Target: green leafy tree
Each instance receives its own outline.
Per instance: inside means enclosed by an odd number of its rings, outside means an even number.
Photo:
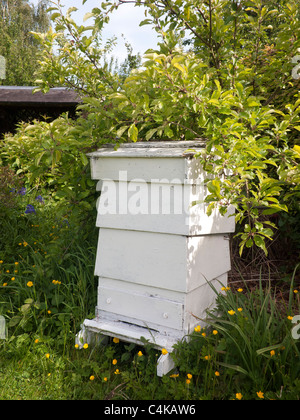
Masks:
[[[121,143],[164,138],[175,140],[205,138],[208,147],[198,156],[208,174],[207,185],[209,193],[206,199],[209,214],[216,206],[224,215],[230,205],[236,209],[236,220],[242,227],[240,238],[240,250],[255,245],[267,252],[266,239],[272,239],[276,226],[266,218],[272,213],[293,211],[299,214],[300,149],[298,135],[300,128],[300,105],[299,80],[293,77],[294,59],[300,47],[300,28],[298,0],[269,1],[261,0],[228,1],[224,0],[163,0],[135,2],[146,7],[147,18],[140,25],[151,24],[162,37],[157,49],[147,51],[142,66],[133,70],[125,80],[112,73],[102,57],[113,45],[113,40],[101,46],[102,27],[109,21],[109,14],[127,1],[123,0],[118,3],[102,3],[101,8],[94,8],[84,19],[94,19],[90,26],[78,26],[71,17],[76,8],[71,8],[64,14],[59,0],[51,9],[54,29],[47,33],[34,35],[44,44],[39,69],[39,89],[46,91],[56,84],[72,87],[81,94],[83,102],[78,108],[78,118],[71,127],[67,122],[65,140],[73,144],[80,144],[82,153],[95,148],[105,142]],[[12,146],[7,156],[14,165],[20,166],[23,158],[18,155],[18,162]],[[60,164],[62,143],[56,142],[55,165]],[[190,39],[192,48],[186,50],[183,45],[184,39]],[[21,133],[18,144],[27,137]],[[7,150],[10,142],[6,141]]]
[[[47,8],[47,1],[43,0],[35,7],[30,4],[28,0],[0,0],[0,56],[4,57],[6,61],[6,69],[5,78],[0,83],[4,85],[32,85],[35,79],[34,72],[37,68],[37,52],[40,48],[40,45],[31,33],[31,31],[44,31],[48,29],[49,25],[49,17],[46,12]]]

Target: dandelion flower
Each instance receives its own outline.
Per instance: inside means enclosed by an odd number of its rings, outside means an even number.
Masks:
[[[117,375],[121,373],[120,372],[119,369],[115,369],[117,370],[113,373]]]
[[[236,398],[237,400],[241,400],[243,397],[244,396],[240,393],[236,393]]]
[[[15,262],[15,265],[19,265],[19,262]]]
[[[272,357],[276,355],[274,354],[276,354],[274,350],[270,351],[271,358]]]
[[[213,332],[213,335],[217,335],[218,333],[218,331],[217,330],[213,330],[212,334]]]
[[[77,344],[76,343],[74,347],[77,349],[79,348],[79,345]]]
[[[142,351],[139,351],[138,353],[138,357],[142,357],[143,355]]]
[[[201,330],[201,328],[198,324],[198,326],[194,328],[195,333],[196,332],[200,332]]]
[[[119,338],[115,338],[117,337],[113,338],[113,342],[116,344],[120,343],[119,342]]]
[[[228,313],[229,315],[233,316],[235,313],[235,311],[233,310],[229,310]]]
[[[188,386],[191,382],[191,380],[190,379],[186,379],[186,384],[188,384]]]
[[[87,349],[88,347],[88,343],[85,343],[83,346],[84,349]]]
[[[162,354],[165,355],[169,354],[168,353],[168,352],[164,347],[162,350]]]
[[[242,287],[241,289],[240,287],[237,291],[240,293],[244,292],[243,291]]]
[[[293,317],[292,316],[288,316],[287,319],[291,321],[293,320]]]
[[[108,378],[106,377],[104,377],[103,381],[106,382],[108,381]]]
[[[90,377],[91,382],[92,381],[96,378],[92,375]]]
[[[115,365],[117,364],[117,359],[113,359],[112,364]]]
[[[0,264],[3,264],[3,260],[0,260]]]
[[[220,372],[216,371],[215,374],[216,377],[219,377],[220,376]]]
[[[29,287],[33,287],[33,283],[34,282],[30,281],[28,282],[27,283],[28,288]]]
[[[192,374],[187,374],[187,378],[191,380],[192,378]]]
[[[7,285],[7,283],[3,283],[3,287],[6,287]]]
[[[44,356],[48,359],[50,358],[50,354],[48,353]]]
[[[296,288],[294,291],[294,294],[297,294],[298,292],[298,290]]]
[[[15,277],[13,277],[12,276],[11,281],[15,281]]]
[[[206,333],[203,332],[202,335],[204,337],[206,337]]]
[[[209,356],[208,354],[206,357],[205,355],[205,360],[209,361],[211,358],[210,354]]]
[[[39,339],[37,339],[33,342],[35,342],[36,345],[39,341]]]
[[[243,310],[243,308],[238,308],[238,312],[242,312]]]

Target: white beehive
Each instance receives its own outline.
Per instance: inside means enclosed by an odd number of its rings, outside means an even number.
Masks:
[[[209,284],[210,281],[218,291],[227,283],[227,273],[230,269],[229,239],[227,234],[235,230],[234,217],[227,217],[234,212],[230,209],[225,217],[216,212],[208,218],[204,201],[206,193],[204,182],[205,175],[198,160],[189,149],[198,150],[204,146],[202,142],[145,142],[125,145],[115,150],[111,145],[90,154],[92,178],[98,180],[98,188],[101,192],[98,204],[97,225],[100,229],[95,272],[99,279],[96,319],[83,321],[84,334],[95,333],[117,337],[126,341],[140,343],[143,336],[158,348],[166,348],[170,353],[174,344],[191,333],[215,302],[215,294]],[[166,373],[172,366],[166,356],[159,361],[158,374]],[[192,201],[200,201],[198,205],[191,206]]]

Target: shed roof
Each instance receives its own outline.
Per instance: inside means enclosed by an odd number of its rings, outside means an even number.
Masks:
[[[45,94],[41,92],[33,93],[34,87],[0,86],[0,105],[11,106],[34,106],[38,105],[51,106],[75,106],[82,101],[79,96],[73,91],[66,88],[61,87],[55,88],[51,88],[49,92]]]

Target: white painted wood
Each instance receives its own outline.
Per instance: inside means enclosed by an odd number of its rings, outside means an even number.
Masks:
[[[145,287],[141,287],[135,293],[112,289],[99,286],[98,293],[98,307],[105,311],[139,320],[139,324],[146,325],[150,322],[150,323],[179,330],[183,329],[184,307],[182,303],[165,299],[158,297],[149,296]]]
[[[149,232],[144,232],[108,229],[100,230],[95,272],[95,276],[105,277],[142,285],[181,292],[187,292],[200,286],[226,272],[230,269],[229,248],[228,238],[223,235],[188,237],[179,235],[157,234]]]
[[[110,145],[88,155],[90,158],[92,179],[101,179],[120,180],[120,173],[126,172],[127,180],[142,179],[146,182],[150,182],[153,179],[167,179],[170,181],[173,179],[179,179],[183,182],[187,179],[198,179],[203,172],[198,159],[191,159],[191,153],[185,153],[190,149],[197,151],[202,150],[204,143],[200,141],[198,142],[139,142],[132,144],[123,144],[116,150]]]
[[[170,354],[169,353],[165,355],[162,354],[158,360],[157,367],[157,376],[160,377],[161,377],[167,374],[173,369],[175,368],[175,365],[173,360]]]
[[[98,297],[97,318],[102,318],[121,321],[141,326],[149,329],[156,330],[163,334],[178,335],[178,329],[186,335],[191,333],[198,324],[204,325],[207,309],[214,309],[216,295],[210,284],[219,292],[223,286],[227,287],[227,272],[225,274],[189,293],[180,293],[162,289],[146,287],[142,285],[102,278],[99,279]],[[102,285],[108,285],[108,288]],[[133,303],[133,297],[136,298]]]
[[[142,336],[158,349],[166,348],[170,354],[175,343],[186,338],[197,325],[205,325],[206,310],[214,308],[216,295],[210,285],[214,286],[218,292],[227,282],[227,273],[230,269],[230,259],[228,233],[234,232],[234,217],[222,217],[216,212],[208,218],[206,214],[206,206],[203,202],[207,192],[204,182],[206,175],[190,148],[200,152],[204,145],[202,141],[191,142],[146,142],[122,145],[118,150],[106,146],[90,155],[92,178],[98,180],[97,191],[101,192],[97,205],[97,227],[100,227],[95,273],[99,278],[98,295],[95,320],[84,320],[80,338],[90,339],[89,334],[97,333],[103,336],[113,336],[125,341],[143,344]],[[167,373],[174,367],[169,353],[159,359],[157,370],[159,377]],[[193,200],[201,200],[197,206],[189,207]],[[227,214],[234,214],[231,207]]]
[[[228,217],[234,214],[233,207],[230,207],[226,216],[221,216],[216,209],[211,216],[207,215],[207,204],[203,202],[207,193],[203,183],[192,184],[177,182],[174,178],[169,184],[167,179],[153,179],[150,184],[142,180],[126,182],[124,174],[124,181],[119,182],[108,180],[102,181],[102,191],[97,208],[98,214],[96,223],[98,227],[133,230],[184,235],[201,235],[233,232],[235,228],[235,222],[234,217]],[[195,201],[199,201],[202,203],[191,206]]]
[[[160,349],[165,348],[170,352],[171,352],[175,344],[182,339],[182,334],[177,331],[174,335],[170,334],[165,334],[155,330],[153,330],[120,320],[113,319],[109,317],[104,317],[91,320],[86,319],[83,324],[84,328],[93,333],[119,338],[122,341],[135,343],[139,345],[144,345],[143,338],[153,345],[154,348]]]

